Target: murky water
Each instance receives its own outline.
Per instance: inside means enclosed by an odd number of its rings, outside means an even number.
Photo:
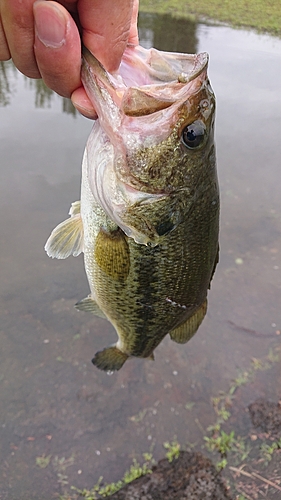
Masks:
[[[90,361],[95,352],[114,341],[116,337],[113,327],[106,321],[74,310],[73,303],[89,294],[81,257],[58,261],[49,259],[42,248],[52,228],[65,219],[71,202],[79,199],[81,162],[84,147],[92,122],[70,112],[69,106],[56,95],[45,96],[41,89],[5,64],[5,79],[2,71],[0,97],[5,106],[0,108],[1,243],[0,260],[1,277],[0,330],[1,340],[0,391],[0,496],[1,500],[48,500],[69,491],[71,485],[90,488],[102,475],[107,482],[120,479],[134,456],[140,461],[142,453],[152,449],[156,459],[164,456],[163,442],[177,438],[182,445],[194,444],[200,450],[207,427],[217,419],[210,399],[229,388],[239,372],[252,370],[252,358],[265,361],[270,349],[276,350],[280,344],[281,314],[281,246],[280,145],[281,111],[280,87],[281,71],[281,40],[223,27],[214,27],[161,18],[141,16],[140,27],[142,45],[164,49],[190,52],[206,50],[211,54],[209,75],[217,97],[216,139],[222,203],[220,260],[209,296],[209,309],[206,319],[193,339],[183,347],[167,339],[156,349],[155,362],[135,359],[127,362],[120,372],[110,376],[94,368]],[[236,391],[230,419],[223,428],[228,432],[233,428],[243,437],[252,431],[247,406],[259,396],[276,401],[280,398],[281,377],[280,363],[271,359],[268,370],[256,370],[253,379]],[[42,102],[45,97],[45,108],[35,107]]]

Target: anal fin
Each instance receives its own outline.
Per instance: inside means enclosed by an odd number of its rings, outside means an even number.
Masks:
[[[91,362],[98,368],[105,371],[118,371],[123,365],[128,358],[128,355],[119,350],[116,346],[111,346],[101,351],[97,352]]]
[[[198,329],[204,318],[206,314],[207,308],[207,299],[204,302],[187,321],[182,324],[170,332],[170,336],[172,340],[178,343],[183,344],[189,341]]]

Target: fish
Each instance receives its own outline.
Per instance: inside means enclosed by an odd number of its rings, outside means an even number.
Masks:
[[[119,370],[128,358],[136,357],[154,359],[154,351],[167,334],[177,343],[184,344],[192,338],[206,315],[208,290],[218,261],[219,247],[219,195],[214,138],[215,98],[207,73],[208,53],[190,54],[166,52],[129,45],[125,50],[118,72],[109,73],[87,48],[83,49],[81,77],[85,89],[98,114],[86,145],[82,165],[81,200],[72,203],[68,218],[53,230],[44,248],[50,257],[62,259],[84,253],[84,263],[90,289],[90,295],[76,304],[78,310],[91,312],[110,321],[118,335],[118,342],[96,353],[92,361],[97,368],[109,372]]]

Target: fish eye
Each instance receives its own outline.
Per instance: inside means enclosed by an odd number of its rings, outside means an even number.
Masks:
[[[190,149],[194,149],[201,145],[203,142],[205,137],[206,131],[206,127],[201,121],[197,120],[192,123],[188,125],[183,129],[181,137],[182,141],[186,147]]]

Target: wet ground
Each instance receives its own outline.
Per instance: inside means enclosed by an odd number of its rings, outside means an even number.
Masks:
[[[180,451],[178,458],[171,462],[166,458],[161,460],[157,465],[152,468],[151,473],[145,475],[133,481],[121,489],[115,494],[111,496],[112,500],[163,500],[197,500],[201,499],[208,500],[232,500],[222,478],[218,475],[217,471],[213,464],[200,453],[194,452]]]
[[[228,464],[223,474],[230,482],[233,494],[244,493],[246,498],[280,498],[281,490],[256,478],[241,475],[240,466],[251,474],[255,471],[281,488],[280,450],[277,446],[271,455],[268,449],[277,438],[255,430],[247,407],[259,398],[279,402],[281,389],[280,349],[281,311],[281,249],[280,144],[281,112],[280,86],[281,68],[281,40],[267,36],[225,28],[171,21],[168,17],[158,18],[143,16],[140,21],[140,32],[143,45],[178,51],[208,51],[211,55],[209,75],[217,97],[216,137],[222,206],[220,242],[221,246],[220,262],[212,283],[207,316],[195,337],[185,346],[174,344],[167,337],[156,350],[155,361],[129,360],[119,372],[111,376],[94,369],[91,359],[96,351],[114,342],[116,336],[112,326],[104,320],[75,310],[73,305],[89,293],[81,257],[59,261],[48,259],[42,247],[54,226],[66,218],[71,202],[79,199],[81,163],[84,146],[92,124],[81,116],[71,114],[69,106],[57,96],[47,96],[35,82],[28,81],[7,63],[1,77],[0,97],[3,105],[0,109],[0,205],[1,209],[0,294],[0,359],[0,500],[50,500],[60,494],[71,495],[70,485],[90,489],[102,475],[105,481],[117,481],[135,458],[142,461],[142,453],[152,450],[157,461],[165,455],[164,442],[176,439],[183,445],[209,454],[215,463],[223,458],[219,452],[206,450],[204,437],[216,436],[215,431],[206,429],[216,423],[225,409],[231,414],[221,427],[228,435],[233,429],[249,452],[228,452]]]

